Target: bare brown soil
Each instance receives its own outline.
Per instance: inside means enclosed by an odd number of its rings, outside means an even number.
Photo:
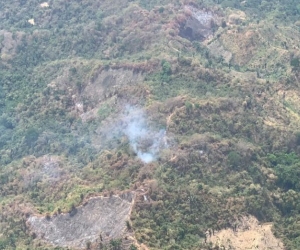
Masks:
[[[215,233],[215,234],[208,238],[208,241],[213,243],[214,246],[218,246],[222,249],[234,249],[239,250],[254,249],[267,250],[265,249],[274,250],[278,250],[285,249],[282,242],[278,239],[276,239],[272,231],[272,224],[270,223],[259,224],[258,220],[252,216],[241,218],[237,227],[235,231],[231,229],[224,229]]]

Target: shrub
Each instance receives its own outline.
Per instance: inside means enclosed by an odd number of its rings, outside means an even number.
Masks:
[[[32,128],[31,128],[27,130],[25,134],[25,143],[30,146],[31,146],[35,143],[38,138],[39,134],[37,130],[38,129]]]
[[[159,13],[163,13],[164,11],[164,7],[160,7],[159,9]]]
[[[172,72],[170,63],[165,60],[162,60],[161,65],[162,66],[161,79],[164,82],[169,82],[170,80],[170,76]]]
[[[297,132],[295,135],[295,141],[297,146],[300,146],[300,132]]]
[[[300,175],[300,163],[297,164],[289,166],[280,165],[275,168],[275,171],[278,177],[278,184],[287,190],[290,189],[300,190],[300,185],[299,181]]]
[[[236,168],[240,166],[242,162],[242,158],[239,153],[238,153],[235,151],[231,151],[228,155],[228,159],[227,157],[228,163],[231,167]]]
[[[185,103],[186,110],[188,114],[191,114],[193,110],[193,104],[187,101]]]
[[[299,68],[300,66],[300,62],[299,58],[293,58],[290,63],[290,65],[294,68]]]

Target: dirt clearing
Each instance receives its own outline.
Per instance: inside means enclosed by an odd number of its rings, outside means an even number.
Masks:
[[[225,247],[225,249],[246,250],[246,249],[275,250],[281,250],[285,249],[282,242],[273,235],[272,228],[272,224],[270,223],[259,224],[258,220],[254,216],[245,217],[242,217],[237,225],[236,230],[228,229],[224,229],[220,231],[216,232],[210,237],[208,237],[208,242],[212,242],[214,246]]]

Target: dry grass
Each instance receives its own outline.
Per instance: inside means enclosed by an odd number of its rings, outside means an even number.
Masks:
[[[285,249],[282,242],[278,239],[276,239],[272,231],[272,224],[270,223],[259,224],[259,223],[255,217],[250,216],[248,217],[242,217],[238,223],[236,231],[234,231],[231,229],[224,229],[215,233],[215,234],[208,238],[208,241],[213,243],[213,245],[221,247],[225,247],[225,249],[246,250],[246,249],[275,250],[281,250]]]

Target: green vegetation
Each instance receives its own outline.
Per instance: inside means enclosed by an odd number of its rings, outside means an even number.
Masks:
[[[231,151],[228,155],[228,164],[234,168],[236,169],[243,164],[242,159],[242,158],[237,152],[233,151]]]
[[[258,0],[203,0],[192,1],[194,8],[208,8],[217,16],[212,36],[203,41],[190,41],[179,36],[179,30],[189,16],[181,0],[141,0],[49,1],[49,7],[41,7],[38,0],[13,2],[2,0],[0,14],[0,214],[0,249],[45,249],[44,242],[28,229],[26,221],[30,214],[39,213],[49,217],[57,213],[72,211],[89,197],[96,195],[107,195],[129,189],[145,192],[145,196],[138,195],[132,215],[125,225],[139,244],[143,243],[151,249],[211,249],[205,232],[235,227],[238,216],[252,214],[261,222],[274,222],[274,234],[291,250],[300,249],[300,133],[299,75],[300,6],[297,0],[262,1]],[[124,121],[118,120],[119,115],[128,105],[145,109],[146,125],[166,128],[167,148],[161,149],[156,161],[146,164],[139,160],[127,137],[115,132],[115,128],[124,126]],[[113,239],[103,249],[121,249],[125,240]],[[138,249],[134,241],[128,249]],[[93,243],[88,242],[86,248],[93,249]],[[64,249],[48,245],[46,249]],[[35,26],[27,21],[34,18]]]
[[[107,104],[104,104],[104,105],[100,107],[98,111],[98,115],[100,120],[104,120],[112,114],[113,111],[114,113],[114,110],[111,105]]]
[[[294,153],[289,153],[291,154],[282,154],[274,155],[272,154],[268,156],[268,158],[271,164],[272,168],[274,168],[275,172],[278,177],[278,185],[282,186],[282,187],[287,190],[291,190],[290,189],[299,191],[300,189],[299,181],[300,171],[299,160],[300,162],[299,156]]]
[[[241,2],[237,0],[200,0],[199,3],[216,4],[214,3],[220,4],[224,8],[228,8],[226,7],[240,9],[247,12],[249,14],[257,17],[258,20],[268,16],[273,16],[277,18],[281,21],[296,21],[300,14],[299,5],[297,0],[280,0],[276,2],[269,0],[264,1],[260,0],[250,0],[246,2]]]

